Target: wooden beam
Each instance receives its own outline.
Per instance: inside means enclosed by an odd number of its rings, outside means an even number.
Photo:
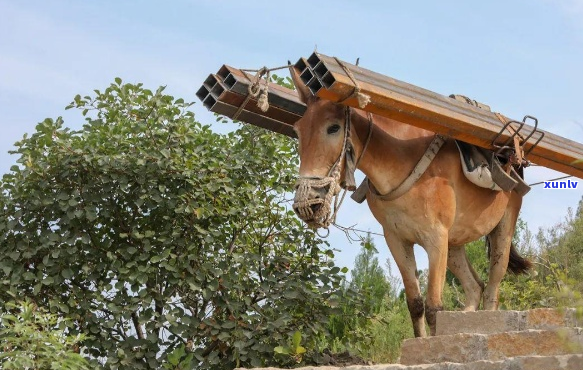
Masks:
[[[390,118],[492,150],[497,149],[491,145],[499,134],[498,142],[504,142],[510,137],[509,130],[503,130],[503,124],[494,113],[383,75],[319,53],[315,53],[306,59],[300,59],[296,64],[305,85],[321,98],[359,108],[357,99],[351,96],[355,88],[355,84],[346,72],[345,68],[349,70],[359,87],[361,92],[370,96],[371,101],[363,110]],[[528,157],[534,163],[581,178],[583,178],[583,162],[578,162],[583,156],[583,144],[540,130],[533,134],[524,145],[526,151],[531,151]],[[520,132],[524,138],[535,128],[527,123]],[[545,135],[537,146],[532,145],[543,135]]]

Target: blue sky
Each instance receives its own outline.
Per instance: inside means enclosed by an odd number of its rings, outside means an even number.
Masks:
[[[6,153],[25,132],[33,132],[36,124],[47,117],[63,116],[68,127],[79,128],[83,120],[77,113],[63,109],[77,93],[84,95],[105,87],[117,76],[129,82],[142,82],[151,89],[163,84],[171,94],[195,101],[195,93],[205,77],[225,63],[242,68],[278,66],[310,54],[316,45],[319,51],[351,62],[360,57],[361,66],[442,94],[461,93],[490,105],[495,110],[514,118],[529,114],[538,117],[543,129],[583,143],[583,109],[581,88],[583,84],[583,0],[455,1],[275,1],[178,0],[171,2],[149,1],[0,1],[0,173],[5,173],[16,159]],[[577,190],[544,190],[539,185],[525,197],[522,216],[532,229],[555,224],[563,219],[569,207],[576,207],[583,194],[582,184]],[[340,212],[339,223],[377,232],[381,229],[365,205],[357,205],[348,200]],[[340,250],[338,263],[351,266],[359,244],[349,244],[342,233],[333,230],[330,239],[332,245]],[[527,181],[531,183],[562,175],[543,168],[531,168],[526,171]],[[193,108],[200,122],[211,123],[215,120],[199,103]],[[384,241],[376,239],[382,260],[389,257]],[[427,265],[423,253],[418,253],[421,267]],[[227,126],[218,126],[216,130],[225,131]]]

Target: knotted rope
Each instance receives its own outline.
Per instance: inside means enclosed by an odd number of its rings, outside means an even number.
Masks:
[[[272,68],[263,67],[259,69],[239,69],[250,82],[248,89],[248,95],[233,116],[232,119],[236,120],[247,104],[252,99],[257,99],[257,105],[262,112],[266,112],[269,108],[268,95],[269,84],[272,71],[283,69],[288,69],[289,65]],[[254,72],[255,74],[251,79],[247,72]]]
[[[336,57],[333,57],[336,61],[342,68],[351,81],[354,85],[354,88],[352,92],[349,96],[338,102],[339,103],[343,103],[347,100],[351,98],[356,97],[358,102],[359,108],[365,108],[371,100],[370,96],[361,92],[361,88],[356,79],[350,70],[341,60]]]

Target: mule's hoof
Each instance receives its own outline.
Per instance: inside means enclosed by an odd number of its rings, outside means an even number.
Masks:
[[[483,305],[483,309],[486,310],[498,310],[498,301],[496,300],[484,300]]]

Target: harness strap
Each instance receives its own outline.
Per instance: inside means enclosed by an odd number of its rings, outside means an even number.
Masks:
[[[351,197],[360,204],[365,199],[368,191],[374,196],[384,201],[388,201],[396,199],[409,191],[412,187],[426,171],[429,166],[447,139],[439,134],[436,134],[423,155],[407,178],[399,185],[388,193],[384,194],[380,194],[367,176],[364,180]]]
[[[351,199],[360,204],[366,199],[366,194],[368,193],[369,189],[368,183],[368,179],[366,176],[365,178],[353,193],[352,192]]]

